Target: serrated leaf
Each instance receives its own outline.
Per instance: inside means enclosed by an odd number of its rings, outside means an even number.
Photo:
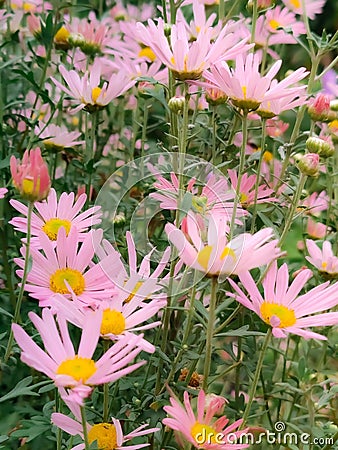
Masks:
[[[33,379],[33,377],[32,376],[28,376],[22,380],[8,393],[4,396],[0,398],[0,403],[8,400],[22,395],[39,396],[39,394],[33,391],[33,389],[39,386],[45,385],[46,383],[50,383],[50,381],[45,381],[37,383],[31,386],[29,386]]]

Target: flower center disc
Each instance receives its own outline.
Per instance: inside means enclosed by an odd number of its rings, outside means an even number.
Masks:
[[[77,381],[85,382],[89,378],[95,373],[97,369],[95,363],[92,359],[87,358],[83,358],[76,355],[74,358],[65,360],[61,363],[57,369],[56,373],[60,375],[68,375],[72,377]]]
[[[198,448],[204,448],[208,444],[219,444],[216,437],[218,433],[215,429],[208,425],[199,423],[200,422],[196,422],[191,429],[190,433],[192,437],[196,443]]]
[[[92,89],[92,99],[94,103],[96,103],[99,96],[101,92],[101,88],[97,87],[96,87]]]
[[[100,331],[102,335],[109,334],[120,335],[125,329],[125,319],[122,313],[116,310],[111,309],[107,309],[103,311],[103,316]]]
[[[93,426],[88,433],[88,439],[90,444],[97,440],[97,445],[99,449],[104,450],[115,450],[117,447],[117,435],[115,427],[113,424],[104,423],[100,423]]]
[[[64,227],[67,237],[71,228],[71,223],[69,220],[65,220],[57,218],[52,218],[45,222],[45,223],[42,228],[42,231],[47,235],[50,240],[54,241],[58,240],[57,239],[58,232],[61,227]]]
[[[50,279],[50,288],[53,292],[62,294],[66,294],[70,293],[65,283],[66,280],[73,291],[76,295],[81,295],[85,289],[85,280],[82,274],[77,270],[71,269],[69,268],[57,269],[51,276]]]
[[[296,323],[296,318],[294,310],[290,309],[285,306],[269,302],[263,302],[260,308],[260,311],[263,319],[267,324],[271,325],[271,320],[272,316],[276,316],[280,319],[280,323],[278,328],[290,327]]]

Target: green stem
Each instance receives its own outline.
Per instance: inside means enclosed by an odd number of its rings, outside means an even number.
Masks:
[[[109,383],[105,383],[103,387],[103,396],[104,394],[103,403],[103,423],[107,423],[109,419],[109,409],[110,411],[109,402]],[[108,351],[111,343],[111,342],[112,341],[104,339],[106,340],[103,340],[103,344],[104,354]]]
[[[258,15],[258,4],[257,6],[258,0],[253,0],[253,13],[252,20],[251,35],[251,39],[250,41],[251,43],[255,43],[255,39],[256,27]],[[252,50],[253,52],[253,49]]]
[[[88,145],[86,145],[86,164],[88,164],[91,160],[94,164],[95,145],[94,147],[95,142],[98,123],[98,110],[91,115],[92,119],[91,124],[90,137]],[[85,208],[87,208],[90,200],[90,193],[92,181],[92,177],[93,169],[91,166],[88,171],[88,180],[86,184],[86,193],[87,197],[86,201]],[[89,123],[88,117],[86,117],[86,132],[87,140],[89,135],[88,130]]]
[[[58,389],[55,389],[55,408],[56,412],[62,412],[61,401],[61,400]],[[62,430],[63,429],[59,428],[57,430],[57,446],[56,450],[62,450]]]
[[[223,0],[219,0],[219,21],[223,21],[223,20],[225,13],[225,1]]]
[[[249,416],[254,397],[255,396],[258,383],[260,376],[261,370],[263,365],[264,359],[265,354],[269,343],[272,331],[271,328],[269,328],[265,337],[259,357],[257,364],[255,373],[253,381],[251,387],[249,395],[249,399],[244,412],[243,417],[243,421],[240,427],[242,430],[245,426]]]
[[[212,133],[212,157],[211,161],[215,166],[216,162],[216,140],[217,126],[216,122],[217,112],[217,106],[213,106],[212,109],[211,121]]]
[[[290,345],[290,335],[288,335],[287,342],[287,344],[285,352],[283,356],[283,366],[281,378],[281,382],[283,382],[285,381],[286,369],[287,361],[287,357]],[[277,412],[277,420],[280,420],[280,413],[282,402],[281,397],[278,401]],[[275,366],[278,367],[278,364]]]
[[[9,263],[8,254],[8,245],[7,232],[6,228],[2,225],[2,220],[1,218],[0,234],[0,238],[2,253],[2,260],[3,270],[5,274],[6,278],[6,286],[9,292],[10,301],[13,308],[15,311],[16,303],[16,298],[13,284],[12,275],[12,271],[11,267]]]
[[[222,331],[237,315],[242,308],[242,306],[243,305],[239,304],[226,320],[217,328],[216,327],[215,335],[216,335]]]
[[[27,222],[27,238],[26,245],[25,260],[22,280],[17,300],[16,305],[13,321],[15,324],[19,322],[21,307],[22,302],[27,278],[29,270],[30,262],[30,254],[31,232],[31,220],[34,203],[30,201],[28,205]],[[13,332],[11,327],[10,334],[4,358],[4,362],[7,363],[11,353],[14,337]]]
[[[252,217],[251,232],[252,234],[254,231],[256,218],[257,216],[257,205],[258,193],[260,181],[261,169],[265,151],[266,126],[266,119],[262,117],[262,128],[261,147],[261,151],[258,165],[257,170],[257,175],[255,183],[254,205],[253,213]]]
[[[90,450],[90,447],[88,439],[88,432],[87,427],[86,416],[85,407],[83,406],[81,406],[81,419],[83,431],[84,441],[85,446],[85,450]]]
[[[214,333],[216,304],[217,298],[217,287],[218,281],[217,277],[212,277],[211,282],[211,292],[209,308],[209,313],[207,329],[206,342],[205,358],[204,365],[204,369],[203,390],[206,392],[208,388],[208,379],[210,371],[211,366],[212,350],[212,342]]]

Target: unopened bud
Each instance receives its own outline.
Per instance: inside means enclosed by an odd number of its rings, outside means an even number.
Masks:
[[[330,122],[336,118],[335,112],[331,110],[330,105],[330,100],[329,96],[322,94],[318,94],[314,99],[310,100],[308,108],[308,112],[312,120],[322,122]]]
[[[336,100],[332,100],[330,103],[330,109],[337,112],[338,110],[338,99],[334,99]]]
[[[83,35],[80,33],[70,33],[69,38],[68,36],[68,41],[72,48],[73,47],[79,47],[85,43],[85,39]]]
[[[168,102],[168,105],[171,111],[177,114],[181,114],[183,111],[185,102],[185,98],[182,96],[174,96],[176,97],[172,97]]]
[[[116,226],[121,226],[125,224],[126,220],[124,213],[119,213],[114,217],[113,221]]]
[[[304,155],[299,159],[298,163],[298,167],[301,172],[302,173],[308,176],[314,177],[318,176],[319,172],[319,155],[315,153],[309,153]]]
[[[275,5],[275,1],[273,0],[257,0],[257,7],[258,11],[260,11],[265,10],[274,6]],[[251,12],[253,9],[253,0],[248,0],[247,7],[247,9]]]
[[[329,142],[322,139],[318,137],[311,137],[307,139],[306,143],[306,147],[308,151],[312,153],[316,153],[321,156],[325,158],[327,158],[333,155],[335,151],[334,147]]]
[[[169,24],[164,24],[164,33],[166,37],[169,37],[171,33],[171,25]]]

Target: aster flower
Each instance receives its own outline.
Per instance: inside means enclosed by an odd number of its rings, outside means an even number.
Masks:
[[[127,365],[140,353],[141,349],[138,345],[141,338],[134,335],[120,341],[113,346],[96,362],[92,358],[99,339],[102,316],[95,313],[88,315],[83,328],[79,348],[76,354],[69,333],[66,322],[62,317],[58,318],[58,329],[52,312],[46,307],[42,312],[42,319],[33,312],[29,312],[29,317],[41,336],[45,348],[44,352],[18,324],[12,324],[14,336],[22,351],[21,358],[23,362],[46,375],[53,380],[56,386],[69,389],[70,399],[79,404],[83,404],[83,399],[89,396],[93,390],[93,386],[115,381],[140,367],[144,362],[140,362],[129,366]]]
[[[8,189],[6,188],[0,188],[0,199],[3,199],[6,195],[8,191]]]
[[[268,10],[265,15],[266,21],[266,26],[270,33],[275,34],[277,33],[290,34],[285,32],[285,30],[289,30],[293,32],[291,36],[293,43],[297,43],[293,36],[297,37],[302,34],[306,34],[306,29],[304,23],[298,21],[295,15],[286,8],[282,8],[279,6],[275,6],[277,7]]]
[[[259,291],[250,273],[246,272],[239,274],[240,281],[248,293],[247,295],[230,279],[228,280],[236,293],[227,293],[249,309],[253,311],[265,322],[272,327],[272,333],[276,338],[285,338],[289,333],[298,335],[308,339],[312,338],[326,341],[326,336],[308,330],[309,327],[318,326],[330,326],[338,324],[338,312],[314,314],[335,307],[338,303],[338,282],[330,286],[328,282],[321,284],[310,290],[305,294],[299,295],[304,286],[312,275],[312,271],[307,269],[301,271],[295,278],[289,287],[289,280],[288,267],[286,263],[278,269],[276,261],[269,270],[262,283],[264,291],[264,297]]]
[[[125,338],[131,335],[135,332],[148,329],[153,328],[161,324],[160,321],[142,324],[158,313],[160,309],[166,305],[166,299],[153,298],[149,303],[144,302],[142,298],[136,294],[127,304],[123,299],[120,298],[118,293],[108,300],[97,301],[91,305],[91,309],[101,312],[102,320],[100,331],[101,338],[117,341]],[[53,297],[53,308],[68,321],[82,329],[89,311],[75,297],[73,301],[67,301],[62,295],[58,294]],[[143,338],[138,345],[145,351],[152,353],[155,351],[155,347]]]
[[[31,202],[40,201],[47,197],[50,189],[51,183],[47,166],[41,155],[41,150],[38,148],[30,150],[31,151],[26,150],[20,164],[12,154],[10,161],[10,167],[14,185],[21,195],[24,198]]]
[[[314,19],[316,14],[320,14],[321,13],[326,2],[326,0],[304,0],[306,14],[309,19]],[[295,13],[301,15],[303,14],[303,7],[302,0],[282,0],[286,7],[288,8]]]
[[[86,72],[82,79],[75,70],[67,71],[65,67],[61,65],[59,69],[60,72],[68,86],[68,88],[52,77],[51,78],[55,84],[59,88],[80,104],[80,105],[72,111],[76,112],[81,109],[85,109],[90,112],[93,112],[106,106],[113,100],[125,92],[135,84],[135,80],[132,80],[122,71],[111,76],[108,82],[104,82],[102,88],[100,87],[101,79],[101,68],[100,64],[94,64],[90,70],[90,72]]]
[[[39,236],[41,232],[45,233],[51,241],[56,242],[59,229],[63,226],[67,237],[72,228],[76,228],[79,240],[83,241],[88,231],[88,228],[101,222],[101,218],[100,206],[94,206],[81,213],[80,212],[86,201],[87,195],[82,193],[74,203],[75,196],[74,193],[67,194],[63,192],[58,201],[56,191],[52,188],[47,198],[44,202],[35,202],[31,220],[32,245],[36,247],[40,246]],[[13,225],[16,230],[27,234],[27,219],[28,209],[25,205],[14,199],[10,201],[11,206],[27,217],[15,217],[9,223]]]
[[[179,252],[179,256],[185,264],[210,276],[227,275],[238,274],[244,271],[267,264],[279,256],[281,252],[277,245],[277,240],[271,240],[274,231],[270,228],[263,229],[252,235],[248,233],[243,233],[228,241],[226,234],[225,220],[223,216],[215,215],[210,216],[210,218],[207,229],[207,243],[203,243],[201,230],[197,226],[198,222],[190,212],[187,217],[186,233],[180,230],[170,223],[166,225],[165,230],[169,239]]]
[[[316,217],[318,217],[322,211],[326,211],[328,207],[329,202],[329,198],[326,192],[327,191],[321,191],[320,193],[314,192],[310,195],[301,201],[301,206],[302,208],[306,208],[305,210],[306,214],[312,215]]]
[[[326,237],[328,230],[331,230],[326,225],[320,222],[317,222],[311,219],[311,217],[308,217],[307,223],[306,230],[307,235],[313,239],[323,239]]]
[[[322,250],[316,244],[313,240],[306,240],[306,244],[309,255],[305,257],[312,265],[316,267],[321,274],[328,279],[334,279],[338,278],[338,258],[333,254],[331,242],[327,241],[323,241]]]
[[[182,449],[186,440],[196,448],[200,449],[227,450],[248,448],[249,444],[236,444],[237,439],[248,431],[247,429],[236,431],[242,423],[241,419],[228,426],[230,420],[225,416],[221,417],[216,420],[214,416],[222,410],[224,405],[225,400],[213,399],[210,402],[202,389],[199,393],[197,401],[197,414],[194,412],[189,399],[189,395],[186,390],[183,397],[184,401],[183,406],[176,398],[170,397],[170,406],[166,406],[162,409],[171,417],[163,419],[162,423],[175,431],[177,440]]]
[[[74,295],[81,301],[89,305],[96,299],[109,298],[115,291],[114,285],[100,265],[93,263],[92,259],[100,244],[102,237],[102,230],[93,230],[87,233],[79,249],[80,242],[77,229],[72,227],[67,237],[65,227],[60,227],[55,245],[44,232],[39,235],[41,250],[31,248],[32,267],[28,275],[25,290],[29,292],[30,296],[39,300],[39,307],[53,306],[53,297],[57,292],[68,298]],[[20,268],[24,268],[24,259],[14,259]],[[22,278],[23,270],[17,270],[18,277]],[[20,251],[24,255],[24,248]]]
[[[139,38],[154,51],[155,55],[171,70],[175,78],[181,80],[196,80],[201,77],[203,70],[207,69],[212,62],[222,59],[231,59],[238,54],[246,51],[251,46],[246,44],[247,38],[237,43],[237,39],[233,33],[228,33],[228,27],[225,26],[213,44],[212,37],[213,31],[211,27],[207,28],[204,33],[199,33],[195,41],[189,43],[189,36],[183,22],[179,22],[171,27],[170,46],[164,31],[164,20],[158,19],[157,27],[152,20],[148,20],[148,28],[139,22],[137,25],[139,32]]]
[[[83,144],[86,141],[82,140],[80,141],[76,140],[81,136],[82,133],[77,131],[69,132],[67,128],[63,125],[59,126],[52,124],[47,125],[40,123],[35,129],[35,133],[43,142],[47,150],[56,151],[60,151],[66,148],[71,148],[77,145]]]
[[[86,424],[88,439],[90,444],[97,440],[98,447],[104,450],[117,450],[125,448],[132,450],[136,450],[148,446],[148,443],[132,445],[123,445],[134,438],[150,434],[159,430],[159,428],[148,428],[147,424],[142,425],[126,435],[123,434],[122,427],[120,421],[112,417],[112,423],[99,423],[92,425],[87,422]],[[80,406],[64,399],[67,405],[73,414],[75,419],[70,418],[64,414],[58,413],[53,413],[51,416],[51,420],[54,425],[73,436],[77,435],[84,439]],[[86,447],[84,443],[71,448],[71,450],[82,450]]]

